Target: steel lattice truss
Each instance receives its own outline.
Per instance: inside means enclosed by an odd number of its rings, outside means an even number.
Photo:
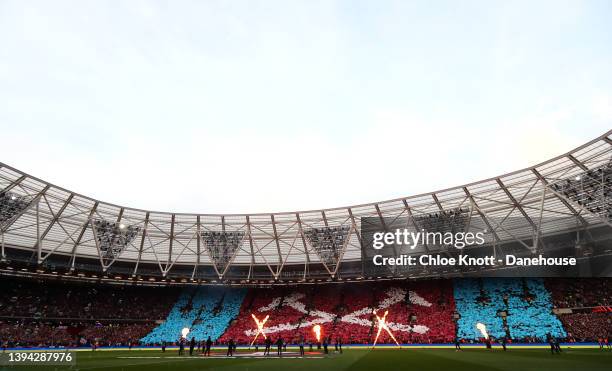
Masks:
[[[595,214],[607,219],[612,219],[612,160],[605,165],[595,169],[590,170],[578,175],[574,178],[569,178],[565,180],[556,182],[552,184],[552,189],[587,209],[591,213]]]
[[[10,226],[32,203],[32,198],[25,196],[21,196],[15,193],[2,191],[0,194],[0,230],[4,230]]]
[[[469,209],[458,208],[456,209],[446,210],[426,215],[414,216],[413,220],[414,220],[416,226],[430,232],[449,232],[454,233],[464,231],[466,227],[469,217]]]
[[[91,220],[92,229],[98,252],[99,257],[104,269],[120,256],[121,254],[139,233],[140,227],[136,226],[126,225],[121,223],[99,220]]]
[[[219,278],[240,271],[237,278],[281,280],[287,278],[308,278],[315,269],[331,277],[341,272],[341,265],[360,263],[361,258],[360,217],[371,217],[389,220],[404,218],[417,228],[424,224],[438,224],[443,229],[473,228],[491,231],[486,242],[494,250],[508,241],[515,241],[530,249],[538,249],[540,237],[573,230],[578,226],[610,226],[611,208],[612,142],[611,131],[570,152],[535,166],[493,178],[436,192],[375,203],[321,210],[264,214],[246,214],[224,215],[168,213],[135,209],[102,202],[56,186],[0,162],[0,209],[2,213],[2,258],[10,251],[31,255],[39,265],[56,257],[67,259],[72,268],[79,270],[79,261],[87,261],[90,271],[96,262],[101,273],[119,265],[134,275],[142,274],[146,266],[150,275],[168,276],[177,271],[189,271],[192,278],[197,277],[203,268],[214,269]],[[24,202],[8,211],[11,194]],[[331,237],[331,242],[323,242],[314,230]],[[101,220],[108,225],[102,229]]]
[[[216,232],[206,231],[202,233],[201,232],[202,240],[212,262],[216,272],[221,279],[223,277],[237,253],[244,240],[245,233],[241,231],[231,232],[224,232],[226,231]]]
[[[333,277],[336,273],[343,255],[352,227],[344,226],[331,227],[327,226],[319,228],[310,228],[304,232],[308,244],[316,253],[326,269]]]

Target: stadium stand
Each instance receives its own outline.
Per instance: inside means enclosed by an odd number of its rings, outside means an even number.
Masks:
[[[342,292],[344,288],[340,285],[329,285],[326,287],[314,288],[311,293],[309,310],[300,327],[300,333],[316,342],[312,327],[318,324],[321,328],[321,336],[334,338],[333,329],[334,325],[338,320],[337,311],[341,304]]]
[[[254,314],[259,320],[263,320],[266,316],[270,316],[265,325],[265,333],[276,339],[281,336],[285,341],[292,340],[302,334],[306,336],[311,335],[300,332],[300,326],[309,312],[311,293],[309,289],[301,288],[290,290],[286,290],[282,288],[273,288],[269,289],[251,289],[246,299],[243,303],[238,316],[220,340],[226,342],[232,339],[240,343],[250,343],[256,333],[256,325],[250,314]],[[264,338],[259,338],[258,343],[263,344]],[[324,298],[330,298],[326,294]]]
[[[152,330],[156,320],[165,319],[178,294],[178,289],[162,287],[138,287],[106,285],[77,284],[73,283],[24,280],[2,279],[2,292],[0,296],[0,339],[29,346],[42,345],[64,345],[75,344],[83,339],[87,345],[93,342],[108,345],[126,344],[130,341],[136,342]]]
[[[508,295],[507,300],[508,313],[507,322],[510,332],[511,338],[522,339],[530,337],[534,337],[541,340],[546,338],[547,334],[560,338],[565,338],[566,334],[560,322],[552,312],[552,303],[549,292],[547,292],[542,279],[525,279],[523,283],[521,280],[511,280],[514,289],[515,295]]]
[[[468,279],[455,281],[455,300],[460,317],[458,321],[458,336],[465,339],[479,339],[484,337],[474,324],[479,323],[484,323],[489,335],[495,338],[501,338],[509,335],[512,339],[529,340],[537,339],[541,341],[545,339],[547,334],[562,338],[566,336],[561,324],[551,311],[553,306],[550,296],[541,279],[507,279]]]
[[[408,302],[406,302],[409,315],[412,317],[411,324],[424,326],[430,329],[426,332],[422,333],[418,331],[418,328],[401,336],[405,343],[431,343],[452,342],[455,336],[456,330],[456,326],[453,319],[453,315],[456,309],[453,294],[452,280],[439,280],[437,281],[418,281],[409,284],[410,293]]]
[[[246,290],[217,287],[200,287],[194,289],[189,287],[183,291],[164,322],[158,326],[150,333],[141,338],[141,342],[147,344],[158,344],[162,342],[177,342],[184,327],[190,329],[189,337],[195,337],[197,341],[205,340],[209,335],[214,341],[223,334],[229,323],[237,314],[244,297]]]
[[[574,313],[561,315],[559,317],[564,326],[567,331],[568,340],[576,342],[594,341],[600,339],[612,338],[612,313]]]
[[[449,343],[457,336],[469,342],[483,337],[474,324],[483,322],[492,338],[508,336],[515,341],[543,341],[548,334],[573,341],[592,341],[612,335],[612,315],[608,313],[591,313],[604,307],[610,295],[609,280],[505,279],[471,279],[396,281],[293,286],[277,286],[265,288],[239,288],[219,286],[206,286],[178,288],[105,285],[94,286],[82,283],[48,282],[2,278],[2,291],[0,295],[0,341],[23,346],[87,346],[92,343],[107,346],[126,345],[130,343],[150,344],[175,343],[185,327],[190,329],[189,338],[194,337],[199,341],[210,337],[222,344],[232,339],[239,344],[250,344],[257,330],[252,314],[262,320],[269,315],[263,331],[275,341],[281,336],[286,342],[295,343],[302,334],[307,343],[316,343],[312,326],[321,325],[323,336],[349,343],[367,344],[373,342],[377,331],[377,322],[372,313],[375,308],[381,317],[388,309],[387,324],[400,343]],[[385,343],[393,342],[386,332],[382,332],[378,341]],[[257,342],[263,345],[263,336]]]
[[[4,342],[8,342],[9,346],[65,346],[76,345],[76,341],[74,336],[70,334],[66,325],[50,322],[39,321],[35,322],[13,321],[0,321],[0,341]]]
[[[154,323],[148,322],[146,323],[134,324],[114,323],[104,324],[98,323],[93,326],[88,326],[81,331],[81,335],[85,337],[85,339],[94,339],[100,345],[109,346],[130,345],[127,343],[138,344],[140,338],[151,332],[155,325]]]
[[[552,294],[552,298],[555,308],[579,308],[584,307],[607,306],[612,305],[612,285],[609,279],[595,279],[573,278],[561,278],[557,279],[550,279],[546,280],[546,285],[548,289]]]
[[[566,331],[569,340],[581,342],[608,338],[612,338],[612,315],[610,309],[612,294],[612,286],[609,279],[588,279],[575,278],[571,279],[548,279],[545,283],[548,290],[551,294],[554,308],[563,309],[568,312],[558,316]],[[596,313],[592,311],[599,307],[604,308],[604,313]]]
[[[497,315],[503,303],[503,297],[496,295],[496,291],[489,293],[483,285],[478,279],[460,279],[454,281],[454,297],[455,303],[459,317],[457,321],[457,337],[464,339],[481,339],[482,335],[475,325],[477,323],[483,323],[491,336],[498,337],[502,337],[506,335],[502,318]]]
[[[454,337],[455,328],[452,318],[454,306],[450,281],[431,282],[382,284],[356,284],[328,285],[315,289],[298,289],[292,290],[270,289],[252,290],[252,298],[245,301],[238,317],[220,340],[224,342],[231,338],[244,343],[250,342],[255,334],[255,324],[250,314],[254,312],[259,319],[270,316],[265,328],[265,333],[275,339],[281,337],[287,341],[295,341],[303,335],[306,341],[316,343],[312,326],[321,325],[322,336],[329,337],[333,340],[339,338],[345,343],[369,343],[373,342],[373,310],[377,309],[382,317],[384,311],[389,310],[387,320],[391,329],[398,332],[397,338],[407,342],[422,341],[426,342],[449,341]],[[381,335],[380,341],[391,341],[386,333]]]
[[[366,344],[371,341],[372,329],[374,324],[372,313],[374,306],[374,286],[368,283],[357,285],[348,285],[343,289],[342,302],[337,311],[340,320],[336,322],[333,331],[335,336],[341,338],[348,343],[359,343]]]
[[[82,285],[59,282],[8,280],[3,280],[3,291],[0,297],[0,316],[20,318],[26,317],[39,318],[51,318],[81,320],[86,319],[122,319],[157,320],[165,318],[171,305],[176,299],[178,290],[172,288],[158,287],[138,287],[110,285]]]
[[[204,306],[198,317],[195,321],[191,329],[190,336],[194,336],[196,340],[205,340],[209,335],[213,340],[217,340],[225,331],[228,326],[230,321],[238,315],[240,307],[246,293],[246,289],[225,289],[216,287],[208,290],[211,298],[217,299],[216,303],[209,299],[209,303],[215,305]]]

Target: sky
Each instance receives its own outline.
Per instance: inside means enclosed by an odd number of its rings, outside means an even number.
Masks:
[[[123,206],[162,211],[212,213],[245,213],[306,210],[366,203],[438,190],[498,175],[532,165],[568,151],[612,129],[612,1],[318,1],[312,0],[252,1],[0,1],[0,161],[69,190]]]

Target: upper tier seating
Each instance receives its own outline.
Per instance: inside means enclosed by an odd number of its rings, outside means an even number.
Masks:
[[[176,299],[179,291],[174,288],[95,285],[60,282],[8,280],[2,280],[2,295],[0,295],[0,316],[23,318],[23,317],[73,319],[120,319],[157,320],[165,318]]]

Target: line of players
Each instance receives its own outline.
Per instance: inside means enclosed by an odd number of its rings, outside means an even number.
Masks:
[[[282,352],[287,350],[288,343],[283,340],[281,336],[277,338],[276,342],[273,342],[271,337],[267,337],[264,342],[265,347],[264,350],[264,354],[269,356],[273,343],[277,348],[277,356],[282,357]],[[332,337],[323,337],[323,341],[316,344],[318,350],[323,349],[324,354],[329,354],[329,346],[332,342]],[[306,343],[304,337],[300,335],[298,342],[300,356],[305,356],[305,347]],[[341,353],[343,352],[342,345],[342,339],[339,337],[334,340],[335,351]],[[308,341],[309,352],[313,352],[313,343]],[[255,351],[259,351],[259,345],[255,343]]]
[[[179,348],[179,354],[180,356],[184,355],[185,351],[185,346],[189,344],[189,355],[193,356],[195,350],[197,345],[197,353],[201,353],[205,356],[210,356],[210,352],[213,344],[211,337],[209,336],[206,341],[196,341],[194,336],[188,342],[186,338],[181,337],[178,342]],[[166,342],[164,341],[161,345],[162,352],[166,352]],[[235,349],[235,344],[233,344],[231,349]]]
[[[552,355],[556,354],[560,354],[562,351],[560,345],[560,339],[555,337],[548,333],[546,337],[547,343],[549,344],[551,353]],[[612,351],[612,344],[610,344],[609,338],[599,338],[598,341],[599,348],[602,352],[605,346],[608,351]],[[505,336],[498,339],[500,344],[502,345],[503,351],[507,351],[508,338]],[[461,351],[461,338],[456,337],[454,341],[455,349],[457,351]],[[485,347],[488,349],[492,349],[492,337],[484,338]]]
[[[196,341],[194,336],[190,341],[182,337],[178,341],[179,349],[178,351],[180,356],[185,355],[185,347],[189,345],[189,355],[193,357],[194,351],[209,357],[213,342],[210,335],[206,341]],[[271,337],[267,337],[264,342],[265,347],[264,352],[264,356],[269,356],[273,345],[277,346],[277,356],[282,357],[282,353],[287,350],[288,343],[280,336],[274,343]],[[331,337],[324,337],[322,342],[316,344],[318,351],[322,346],[324,354],[329,354],[329,346],[332,342]],[[237,348],[237,343],[231,338],[227,344],[227,356],[233,356]],[[304,356],[306,343],[304,337],[300,336],[298,343],[299,346],[300,356]],[[335,352],[343,353],[342,341],[339,337],[334,340]],[[166,342],[162,342],[161,346],[162,352],[166,352]],[[310,353],[313,351],[313,342],[308,343]],[[255,351],[259,351],[259,344],[255,344]]]

